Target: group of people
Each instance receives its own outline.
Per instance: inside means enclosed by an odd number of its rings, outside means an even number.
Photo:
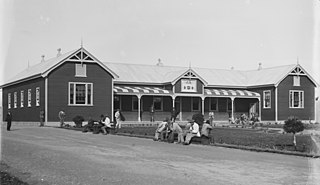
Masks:
[[[88,121],[88,124],[84,126],[83,131],[84,132],[93,131],[93,133],[99,133],[100,129],[102,131],[104,135],[105,135],[109,134],[112,127],[112,124],[108,115],[107,114],[105,115],[101,114],[99,122],[94,120],[90,117]],[[116,122],[115,129],[120,129],[121,127],[122,121],[124,121],[124,117],[120,111],[119,109],[115,112],[115,116]]]
[[[170,142],[172,143],[174,140],[174,133],[178,133],[178,138],[177,144],[189,145],[192,138],[195,137],[203,137],[209,140],[210,139],[209,134],[211,129],[213,129],[212,125],[210,124],[210,120],[208,120],[204,123],[203,123],[201,131],[200,132],[200,127],[198,123],[193,120],[190,120],[183,130],[179,124],[172,119],[166,118],[164,121],[159,124],[156,130],[154,138],[154,141],[162,141],[166,139]]]

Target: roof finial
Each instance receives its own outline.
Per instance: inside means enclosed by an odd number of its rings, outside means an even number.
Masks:
[[[158,60],[158,63],[155,65],[159,66],[163,66],[163,62],[162,64],[160,57]]]
[[[299,64],[299,56],[297,56],[297,64]]]
[[[189,62],[189,69],[191,69],[191,62]]]
[[[83,38],[81,36],[81,48],[83,48]]]
[[[45,55],[41,55],[41,62],[44,62],[45,60]]]

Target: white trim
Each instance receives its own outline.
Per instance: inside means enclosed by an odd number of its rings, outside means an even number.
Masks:
[[[85,82],[68,82],[68,106],[93,106],[93,98],[94,94],[93,87],[93,83]],[[76,101],[76,85],[85,85],[85,103],[83,104],[77,104]],[[73,103],[70,103],[71,99],[70,101],[70,87],[72,83],[73,85]],[[90,103],[88,103],[88,85],[91,85],[91,92]]]
[[[36,106],[40,106],[40,101],[41,103],[40,99],[41,95],[40,94],[40,87],[36,87],[36,99],[35,97],[36,101]]]
[[[262,94],[263,94],[263,98],[262,96],[263,100],[263,108],[266,109],[271,109],[272,105],[272,95],[271,90],[264,90]],[[270,94],[270,106],[268,107],[265,106],[265,92],[269,92]]]
[[[7,103],[8,109],[9,109],[13,108],[12,107],[11,94],[12,93],[8,93],[7,97],[8,101],[8,105]]]
[[[275,88],[275,121],[278,122],[278,89],[276,85]],[[271,96],[270,99],[272,96],[272,94],[269,95]],[[271,103],[270,104],[270,109],[271,107]],[[269,101],[271,102],[271,100]]]
[[[20,93],[20,107],[23,108],[24,106],[24,90],[21,90]]]
[[[44,110],[45,108],[44,112],[45,110],[45,123],[47,126],[48,120],[48,79],[46,76],[45,81],[45,105]]]
[[[289,90],[289,109],[304,109],[304,91],[302,90]],[[294,107],[294,93],[297,92],[298,92],[299,96],[299,107]],[[302,100],[300,99],[301,95],[302,93]],[[293,97],[290,96],[292,95]],[[300,104],[301,101],[301,106]]]
[[[114,114],[113,116],[114,112],[114,90],[113,92],[114,86],[114,80],[112,77],[112,82],[111,87],[112,91],[111,92],[111,103],[112,101],[111,106],[111,113],[110,117],[112,122],[114,121]],[[121,108],[120,96],[119,98],[120,106],[119,104],[120,107],[118,108]]]

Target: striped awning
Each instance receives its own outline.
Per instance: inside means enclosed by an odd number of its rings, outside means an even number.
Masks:
[[[244,90],[238,90],[222,89],[205,89],[205,93],[204,94],[208,96],[228,96],[245,97],[260,97],[260,94],[255,92]]]
[[[158,87],[142,86],[129,86],[115,85],[113,89],[113,90],[115,94],[148,94],[165,95],[169,95],[173,94],[171,90],[166,90]]]

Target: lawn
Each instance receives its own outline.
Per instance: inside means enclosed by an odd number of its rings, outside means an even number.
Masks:
[[[211,131],[211,134],[214,138],[215,143],[224,144],[244,146],[254,147],[268,149],[275,149],[279,150],[296,151],[292,144],[293,139],[293,135],[291,134],[267,133],[261,130],[255,129],[232,128],[216,127]],[[297,151],[306,153],[310,153],[314,152],[315,146],[310,136],[311,135],[301,135],[297,134]],[[117,133],[124,133],[137,135],[148,136],[153,136],[156,129],[156,127],[122,127]]]

